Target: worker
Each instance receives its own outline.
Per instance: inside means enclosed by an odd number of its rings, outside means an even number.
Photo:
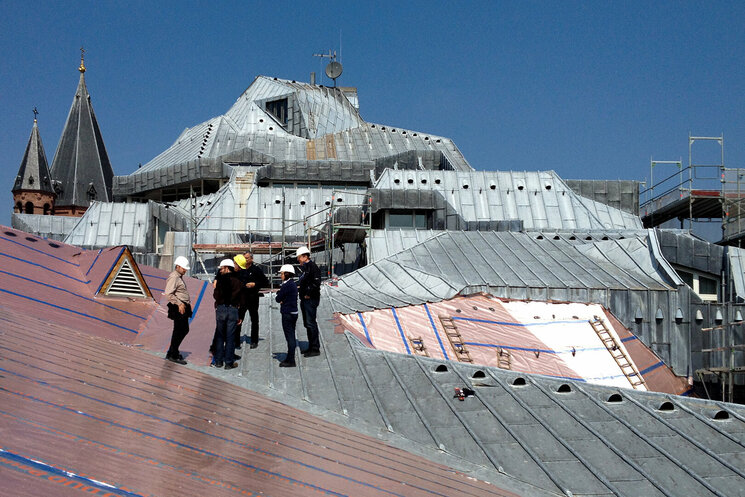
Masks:
[[[168,317],[173,320],[173,328],[170,346],[165,358],[172,362],[184,365],[187,363],[179,351],[180,345],[189,331],[189,319],[192,315],[192,311],[190,303],[190,298],[185,284],[183,280],[183,276],[190,268],[189,262],[187,258],[183,256],[178,256],[174,262],[174,269],[167,278],[164,293],[168,301]]]
[[[253,264],[253,256],[251,252],[247,252],[242,255],[245,260],[245,267],[244,286],[246,290],[245,295],[245,306],[251,319],[250,346],[251,349],[258,347],[259,337],[259,298],[261,297],[260,290],[269,286],[269,282],[261,269],[257,265]]]
[[[213,294],[215,303],[216,325],[216,338],[213,359],[211,366],[219,368],[224,366],[228,370],[237,367],[234,352],[234,334],[238,319],[238,311],[241,301],[241,293],[242,285],[235,272],[233,259],[224,259],[219,266],[219,272],[216,279]]]
[[[293,266],[289,264],[285,264],[279,270],[282,283],[275,297],[276,302],[280,303],[280,310],[284,335],[287,343],[287,352],[284,359],[279,365],[281,367],[296,367],[295,358],[296,340],[295,331],[298,315],[298,305],[297,307],[298,293],[297,286],[294,280],[295,272]]]
[[[301,312],[308,339],[308,347],[303,353],[303,357],[312,357],[320,355],[320,351],[319,330],[316,319],[317,310],[320,300],[321,272],[317,265],[310,259],[310,251],[306,245],[297,249],[296,254],[297,259],[300,264],[301,274],[298,281],[298,286]]]

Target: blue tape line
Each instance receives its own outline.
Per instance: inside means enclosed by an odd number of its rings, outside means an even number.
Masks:
[[[626,342],[634,340],[638,340],[639,339],[637,336],[633,335],[632,336],[621,339],[622,342]]]
[[[472,346],[499,348],[524,351],[535,352],[550,354],[559,354],[559,352],[549,349],[542,349],[523,347],[484,343],[472,342],[464,342],[465,345]]]
[[[6,237],[0,236],[0,239],[19,245],[22,247],[48,256],[79,268],[79,264],[71,262],[70,261],[56,256],[43,251],[24,244]]]
[[[86,275],[87,277],[90,271],[91,271],[99,257],[102,252],[103,249],[99,249],[97,254],[94,260],[86,273]]]
[[[158,467],[175,470],[190,477],[194,480],[200,482],[205,482],[205,477],[196,471],[177,466],[163,462],[163,461],[133,453],[120,447],[90,438],[43,423],[22,418],[12,413],[6,411],[0,410],[0,414],[13,419],[21,423],[25,423],[50,434],[55,435],[63,434],[75,442],[80,441],[107,448],[113,453],[117,455],[121,454],[128,457],[133,456],[140,458],[149,460],[157,463]],[[209,482],[212,484],[221,485],[217,482]]]
[[[641,371],[640,372],[641,375],[643,375],[655,370],[664,365],[664,361],[659,361],[659,362],[648,367]]]
[[[24,295],[1,288],[0,291],[6,293],[42,304],[68,312],[99,321],[135,334],[139,334],[137,330],[130,329],[109,321],[84,313],[60,306]]]
[[[521,347],[487,343],[471,342],[465,342],[466,345],[480,347],[502,348],[506,349],[526,351],[543,353],[560,355],[565,354],[571,354],[573,350],[564,350],[558,351],[551,349],[544,349]],[[574,352],[599,351],[607,351],[607,347],[586,347],[582,348],[575,348]]]
[[[74,296],[95,304],[130,315],[139,319],[146,320],[147,318],[114,307],[101,302],[95,299],[83,296],[66,289],[38,281],[18,275],[1,270],[0,273],[6,274],[10,276],[28,281],[40,285],[60,291],[68,293]]]
[[[361,313],[357,312],[358,316],[360,322],[362,326],[366,337],[371,346],[373,346],[370,336],[363,317]]]
[[[142,275],[147,277],[154,278],[158,279],[165,280],[168,278],[166,277],[149,274],[142,273]]]
[[[540,326],[544,326],[558,324],[566,324],[587,323],[587,320],[580,319],[576,320],[552,321],[546,322],[524,323],[504,322],[471,318],[452,316],[452,320],[460,320],[464,321],[485,323],[519,327]]]
[[[0,454],[6,458],[33,468],[84,483],[88,486],[103,490],[108,493],[114,492],[121,496],[142,497],[142,495],[127,491],[115,486],[62,470],[56,467],[37,460],[30,459],[26,457],[8,451],[0,447]]]
[[[189,323],[193,322],[192,321],[196,316],[197,312],[199,308],[208,283],[206,280],[203,285],[197,300],[193,309],[192,310],[192,315],[189,320]]]
[[[106,273],[106,277],[103,278],[98,288],[95,293],[98,294],[103,286],[103,285],[108,278],[114,268],[119,261],[126,247],[122,247],[119,253],[115,258],[114,261],[109,269]]]
[[[429,309],[425,302],[424,309],[425,309],[431,325],[434,333],[439,343],[442,352],[445,359],[449,360],[449,358],[445,348],[438,331],[436,327]]]
[[[90,280],[81,280],[73,277],[61,272],[56,271],[42,264],[31,262],[27,260],[4,253],[0,252],[0,255],[4,256],[17,261],[27,264],[39,267],[43,269],[78,282],[86,284],[90,283]]]
[[[408,343],[401,325],[394,307],[391,307],[391,310],[403,342],[405,346],[407,354],[411,355],[411,352]]]

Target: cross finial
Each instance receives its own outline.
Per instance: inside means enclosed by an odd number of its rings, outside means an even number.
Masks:
[[[86,69],[84,65],[84,55],[85,51],[84,47],[81,46],[80,50],[81,52],[81,61],[80,65],[79,70],[81,73],[84,73]]]
[[[38,122],[37,121],[37,117],[36,116],[38,115],[38,111],[36,107],[35,106],[33,110],[34,116],[34,123]]]

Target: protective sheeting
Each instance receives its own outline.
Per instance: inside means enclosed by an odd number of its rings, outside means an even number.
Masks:
[[[488,222],[503,220],[520,220],[526,230],[575,229],[609,230],[614,229],[642,229],[643,225],[638,216],[579,195],[566,185],[554,171],[456,171],[403,170],[385,169],[374,185],[374,189],[411,194],[420,191],[434,191],[440,198],[437,209],[444,210],[440,215],[436,209],[435,228],[456,229],[465,229],[465,226],[452,226],[451,217],[457,215],[463,223]]]
[[[376,349],[477,364],[621,388],[652,389],[678,394],[688,390],[684,380],[676,379],[670,370],[647,348],[635,346],[632,354],[626,343],[639,341],[597,304],[511,301],[487,295],[472,295],[424,305],[378,310],[339,316],[342,328],[355,334],[364,343]],[[663,376],[654,378],[653,385],[635,385],[639,379],[628,367],[625,371],[613,356],[616,348],[621,350],[637,371],[646,373],[662,368],[667,372]],[[590,324],[599,317],[612,339],[607,346]],[[449,319],[455,326],[455,331],[448,326]]]
[[[13,228],[29,233],[33,233],[44,238],[56,240],[63,240],[82,218],[66,216],[58,216],[35,214],[22,214],[14,213],[11,219],[11,223]]]
[[[730,272],[734,288],[735,295],[738,302],[742,302],[745,301],[745,250],[737,247],[728,247],[727,250],[728,259],[730,266]]]
[[[216,117],[183,131],[174,144],[130,175],[143,177],[148,173],[200,158],[223,158],[228,162],[243,150],[250,150],[274,161],[323,160],[368,161],[412,150],[439,150],[456,169],[471,170],[470,166],[455,145],[447,138],[379,125],[366,123],[343,90],[259,76],[224,115]],[[273,101],[285,107],[285,116],[277,116],[271,110]]]
[[[89,249],[108,247],[118,245],[126,245],[138,252],[145,252],[152,251],[151,233],[153,232],[151,210],[149,203],[120,203],[92,202],[81,219],[65,238],[63,242]]]

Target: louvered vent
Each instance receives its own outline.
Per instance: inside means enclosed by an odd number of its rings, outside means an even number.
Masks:
[[[139,280],[126,257],[124,259],[116,275],[104,294],[108,295],[146,297],[148,296],[140,284]]]

